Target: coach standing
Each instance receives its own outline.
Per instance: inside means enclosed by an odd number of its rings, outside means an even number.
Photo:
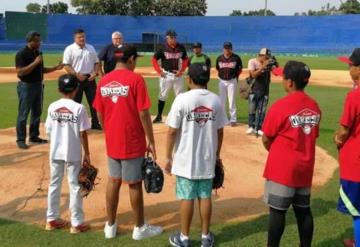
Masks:
[[[104,47],[99,54],[98,57],[100,61],[100,67],[99,72],[101,76],[110,72],[114,70],[116,66],[116,62],[115,51],[123,45],[123,34],[118,31],[116,31],[112,33],[112,43]]]
[[[39,131],[40,119],[42,111],[43,89],[43,74],[59,70],[64,67],[60,64],[50,68],[44,68],[42,53],[40,51],[41,40],[40,33],[31,30],[26,37],[27,45],[16,54],[15,62],[16,64],[16,70],[19,81],[17,88],[17,92],[19,100],[17,123],[16,127],[17,137],[17,146],[22,149],[27,149],[28,145],[26,143],[26,125],[28,116],[31,110],[30,129],[30,135],[29,142],[37,144],[43,144],[48,142],[46,140],[39,138]]]
[[[225,109],[226,101],[227,96],[228,98],[229,104],[230,118],[230,122],[232,127],[236,126],[237,120],[236,98],[238,77],[242,71],[242,61],[240,57],[233,52],[232,47],[232,42],[224,42],[223,49],[223,54],[218,57],[216,61],[216,68],[218,72],[219,82],[219,95],[222,103]]]
[[[93,46],[89,44],[86,44],[86,36],[84,30],[78,28],[74,33],[74,43],[66,47],[63,57],[63,63],[67,72],[77,77],[80,82],[79,88],[74,100],[79,103],[83,102],[82,101],[84,91],[90,108],[91,114],[91,128],[93,129],[102,130],[98,120],[96,112],[92,105],[95,97],[96,91],[96,83],[95,79],[98,74],[99,68],[99,60],[96,52]]]

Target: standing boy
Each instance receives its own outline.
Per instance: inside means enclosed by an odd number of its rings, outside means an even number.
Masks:
[[[360,246],[360,168],[360,161],[359,157],[360,153],[359,149],[360,145],[360,117],[360,88],[358,88],[360,76],[360,48],[356,48],[349,58],[342,58],[341,60],[349,64],[349,69],[350,75],[355,85],[353,90],[347,95],[342,116],[340,120],[340,126],[335,135],[335,141],[339,149],[340,177],[340,198],[338,204],[338,210],[343,213],[351,215],[353,218],[353,222],[355,241],[348,239],[344,240],[344,246],[351,247]]]
[[[265,119],[263,127],[263,135],[262,140],[265,147],[269,152],[264,173],[266,180],[265,186],[264,201],[270,208],[267,247],[278,247],[285,227],[285,219],[288,208],[292,205],[296,216],[300,239],[300,247],[311,247],[313,232],[313,218],[310,207],[310,195],[314,168],[316,139],[319,135],[319,125],[321,113],[317,103],[304,92],[304,89],[308,83],[311,73],[309,67],[302,62],[290,61],[284,66],[283,77],[283,86],[288,95],[280,99],[274,103]]]
[[[58,81],[58,86],[59,92],[63,94],[63,98],[53,103],[49,106],[47,119],[45,125],[46,131],[50,138],[50,180],[48,196],[48,204],[46,230],[51,230],[63,228],[67,225],[60,217],[60,205],[61,187],[65,169],[66,169],[69,183],[70,200],[71,222],[70,233],[75,234],[89,230],[89,225],[84,223],[83,200],[78,182],[78,177],[82,164],[82,156],[81,145],[83,146],[84,152],[84,164],[90,164],[90,157],[87,134],[86,130],[90,129],[90,124],[85,107],[73,100],[77,92],[79,81],[74,75],[67,74],[60,77]]]
[[[215,166],[216,159],[220,159],[220,153],[223,136],[223,128],[228,122],[224,109],[221,104],[219,97],[205,89],[210,78],[210,72],[207,66],[199,64],[191,64],[189,67],[189,87],[191,90],[178,96],[175,100],[168,116],[167,123],[169,126],[166,149],[166,172],[176,175],[176,190],[177,198],[181,200],[180,212],[181,222],[181,232],[171,236],[169,240],[172,246],[190,246],[189,232],[193,214],[194,204],[194,200],[198,199],[200,207],[200,211],[202,226],[202,246],[206,247],[214,245],[214,236],[209,230],[212,207],[211,197]]]

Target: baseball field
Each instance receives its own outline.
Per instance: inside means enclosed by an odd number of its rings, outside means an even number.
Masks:
[[[20,151],[16,148],[14,128],[17,114],[16,75],[14,73],[14,53],[2,53],[0,57],[0,170],[0,191],[4,191],[0,196],[0,246],[168,246],[168,235],[179,226],[178,203],[175,197],[174,186],[175,178],[167,176],[164,191],[158,195],[145,195],[145,218],[151,223],[158,224],[165,227],[165,233],[149,240],[138,242],[131,240],[132,215],[126,186],[122,187],[118,216],[120,228],[120,236],[112,240],[105,240],[102,230],[105,219],[105,186],[107,175],[103,134],[98,131],[90,132],[90,146],[93,163],[99,167],[101,180],[95,191],[84,201],[85,218],[93,227],[92,231],[74,236],[70,235],[67,230],[55,232],[47,232],[43,230],[45,221],[47,189],[49,178],[48,155],[48,145],[34,146],[25,151]],[[267,230],[267,210],[262,201],[263,185],[262,172],[267,153],[257,138],[245,135],[247,116],[247,102],[238,97],[237,101],[239,125],[235,128],[226,127],[222,156],[225,167],[225,188],[218,191],[214,198],[214,206],[212,230],[216,236],[217,246],[247,246],[252,247],[265,246]],[[337,127],[345,96],[352,85],[349,78],[346,65],[337,61],[336,57],[277,56],[281,66],[289,59],[300,60],[308,64],[312,70],[312,77],[306,91],[317,100],[323,113],[317,151],[315,176],[312,197],[312,207],[315,223],[315,228],[313,246],[318,247],[342,246],[342,239],[352,237],[352,221],[350,217],[341,215],[336,210],[338,187],[337,150],[332,140],[333,134]],[[158,86],[158,80],[151,67],[150,56],[139,59],[138,69],[146,78],[149,93],[153,104],[151,113],[156,115]],[[298,246],[297,224],[291,209],[287,219],[287,225],[281,246]],[[44,112],[49,104],[60,97],[57,88],[56,79],[59,73],[46,76],[44,99]],[[161,124],[154,127],[160,167],[164,156],[164,140],[167,126]],[[280,82],[282,78],[273,78],[270,95],[270,103],[285,95]],[[62,217],[68,219],[68,189],[65,180],[61,203]],[[198,215],[195,214],[192,234],[194,246],[199,246],[198,237],[200,233]],[[55,65],[61,58],[61,54],[45,54],[45,65]],[[208,88],[214,92],[218,92],[216,76],[214,73]],[[242,56],[244,65],[252,55]],[[166,114],[171,105],[167,103],[165,110]],[[215,55],[211,55],[212,61],[215,61]],[[43,112],[42,121],[47,116]],[[175,97],[171,94],[169,102]]]

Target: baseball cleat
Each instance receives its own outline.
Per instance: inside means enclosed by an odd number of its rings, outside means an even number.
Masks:
[[[189,247],[191,246],[190,239],[185,240],[181,240],[180,233],[178,232],[179,233],[175,233],[169,237],[169,242],[171,246],[180,247]]]
[[[18,141],[17,144],[18,148],[21,149],[27,149],[30,147],[24,142],[26,141]]]
[[[237,123],[236,122],[232,122],[230,123],[231,127],[236,127],[237,125]]]
[[[249,127],[245,133],[248,135],[254,134],[255,132],[255,130],[251,127]]]
[[[90,225],[84,223],[82,224],[81,224],[77,226],[72,226],[70,229],[70,233],[72,234],[76,234],[88,231],[90,229]]]
[[[162,121],[162,117],[160,116],[156,116],[156,117],[153,121],[153,123],[161,123]]]
[[[62,229],[66,227],[67,226],[67,222],[61,219],[58,219],[54,220],[47,222],[45,226],[45,230],[50,231],[58,229]]]
[[[213,247],[215,242],[215,238],[213,233],[209,232],[207,237],[205,238],[202,237],[201,240],[201,247]]]
[[[30,143],[37,144],[47,144],[48,142],[48,140],[42,139],[38,137],[34,137],[36,138],[30,138],[29,141]]]

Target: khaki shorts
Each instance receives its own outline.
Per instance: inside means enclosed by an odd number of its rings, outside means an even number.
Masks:
[[[310,207],[310,196],[311,190],[309,187],[299,188],[294,188],[290,187],[274,182],[270,180],[266,180],[265,185],[264,202],[271,207],[275,209],[282,210],[286,210],[292,205],[299,207],[307,208]]]
[[[135,184],[140,182],[143,180],[142,171],[142,165],[144,160],[144,156],[139,158],[122,160],[118,159],[114,159],[110,157],[108,157],[108,167],[109,177],[116,180],[119,180],[125,183],[130,184]]]

